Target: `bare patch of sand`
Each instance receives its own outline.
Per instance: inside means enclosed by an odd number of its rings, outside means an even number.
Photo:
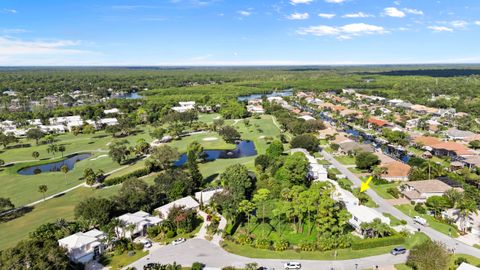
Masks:
[[[215,137],[214,137],[207,137],[202,140],[204,141],[214,141],[219,139]]]

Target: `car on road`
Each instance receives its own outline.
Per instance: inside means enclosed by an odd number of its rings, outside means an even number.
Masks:
[[[301,269],[301,264],[298,262],[288,262],[284,264],[284,269],[287,270],[296,270]]]
[[[187,240],[184,238],[178,238],[172,241],[172,245],[177,245],[185,242]]]
[[[428,224],[427,220],[419,216],[414,216],[413,220],[414,222],[419,224],[423,226],[428,226]]]
[[[396,256],[397,255],[405,254],[407,250],[405,249],[407,248],[401,247],[394,247],[396,248],[392,249],[390,253],[391,253],[391,254]]]
[[[259,270],[275,270],[275,268],[264,267],[262,266],[256,269]]]
[[[146,239],[141,239],[137,241],[142,244],[143,244],[144,249],[145,248],[149,248],[152,247],[152,242],[150,240]]]

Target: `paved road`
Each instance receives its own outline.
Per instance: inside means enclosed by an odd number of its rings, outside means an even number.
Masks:
[[[426,233],[432,240],[443,242],[450,249],[454,249],[456,253],[462,253],[472,255],[480,258],[480,249],[475,248],[428,227],[421,226],[413,222],[413,219],[403,213],[377,194],[376,192],[370,189],[365,192],[379,205],[378,211],[388,213],[400,219],[406,220],[409,225],[416,228],[420,228],[422,232]],[[322,151],[321,153],[324,157],[327,160],[358,187],[361,186],[362,180],[351,172],[344,165],[339,162],[330,154],[328,152]]]
[[[226,266],[244,267],[246,263],[256,262],[261,266],[272,267],[276,269],[283,269],[283,264],[288,261],[299,261],[302,265],[302,270],[355,270],[355,264],[358,264],[358,269],[370,269],[377,264],[380,268],[389,266],[393,264],[402,263],[406,260],[406,255],[395,256],[388,254],[350,260],[327,261],[311,260],[293,260],[271,259],[256,259],[239,256],[227,252],[220,247],[209,241],[202,239],[193,238],[184,243],[175,246],[171,245],[165,246],[154,250],[147,256],[129,265],[129,267],[134,267],[139,270],[142,270],[144,265],[150,262],[164,263],[163,264],[176,262],[184,266],[189,266],[195,262],[199,262],[204,263],[207,267],[220,269]]]

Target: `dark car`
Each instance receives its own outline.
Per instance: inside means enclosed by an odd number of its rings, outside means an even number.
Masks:
[[[144,265],[143,269],[145,270],[160,269],[161,265],[162,264],[156,263],[149,263],[146,265]]]
[[[398,255],[407,253],[406,252],[406,248],[402,247],[397,247],[393,249],[393,251],[392,249],[390,253],[393,255]]]

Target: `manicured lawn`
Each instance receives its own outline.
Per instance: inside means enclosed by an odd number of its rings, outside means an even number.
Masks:
[[[405,264],[395,264],[394,266],[396,270],[411,270],[413,269]]]
[[[357,174],[357,175],[362,173],[362,171],[356,168],[348,168],[348,170],[355,174]]]
[[[201,123],[202,122],[209,124],[214,123],[212,122],[216,119],[220,119],[223,117],[220,114],[216,113],[212,113],[210,114],[199,114],[198,119]]]
[[[313,252],[289,250],[283,251],[278,251],[259,249],[246,245],[239,245],[230,241],[224,241],[223,244],[224,249],[232,253],[252,258],[262,258],[283,259],[326,260],[342,260],[360,258],[388,253],[396,246],[391,246],[372,248],[363,250],[341,249],[321,252],[319,251],[311,251]],[[414,244],[424,241],[426,236],[422,234],[417,234],[407,240],[406,247],[410,248]],[[335,252],[337,256],[335,257]]]
[[[391,222],[390,223],[391,226],[395,226],[402,225],[401,221],[399,219],[392,215],[388,213],[383,213],[384,216],[389,218]]]
[[[114,255],[111,253],[105,256],[103,261],[102,262],[106,264],[105,266],[110,267],[111,270],[121,269],[126,266],[130,264],[147,255],[150,252],[141,250],[140,251],[136,250],[134,255],[132,256],[129,255],[128,252],[124,252],[123,254],[119,255]]]
[[[335,159],[341,163],[345,165],[355,165],[355,157],[346,155],[342,156],[335,156]]]
[[[201,133],[183,137],[181,139],[170,142],[169,145],[176,148],[181,153],[186,152],[188,145],[193,142],[196,141],[202,145],[206,149],[234,149],[236,145],[226,143],[218,133],[214,132],[207,132],[205,133]]]
[[[14,246],[19,241],[27,237],[30,232],[35,230],[39,226],[45,223],[53,222],[61,218],[68,220],[73,220],[74,216],[74,208],[77,203],[86,198],[93,196],[100,196],[107,197],[116,193],[121,186],[116,186],[114,187],[98,190],[87,188],[79,188],[67,193],[63,196],[49,200],[45,202],[36,205],[31,212],[27,213],[23,216],[4,223],[0,223],[0,250]]]
[[[426,219],[430,227],[438,231],[447,235],[449,235],[449,230],[450,228],[452,238],[453,237],[458,237],[458,233],[456,228],[448,224],[440,222],[436,220],[431,216],[426,214],[419,214],[419,213],[415,211],[413,206],[408,204],[404,204],[406,205],[402,205],[394,206],[397,208],[405,214],[410,216],[411,217],[416,216],[420,216]]]
[[[255,144],[256,149],[258,154],[264,154],[269,143],[264,139],[270,137],[274,139],[280,139],[280,131],[273,121],[273,117],[269,115],[261,115],[260,119],[250,118],[248,119],[249,123],[249,126],[245,126],[245,122],[243,121],[238,122],[235,126],[242,136],[242,139],[247,140],[252,140]]]
[[[472,265],[477,266],[477,267],[480,266],[480,258],[474,257],[470,255],[464,254],[454,254],[456,255],[452,256],[449,269],[456,269],[455,260],[461,257],[467,259],[467,262]],[[413,269],[405,264],[396,264],[395,267],[395,269],[400,270],[411,270]]]
[[[387,192],[388,189],[394,187],[395,189],[398,185],[399,187],[399,183],[383,184],[376,185],[372,183],[371,182],[370,186],[378,195],[385,199],[394,199],[394,198],[391,194]]]

